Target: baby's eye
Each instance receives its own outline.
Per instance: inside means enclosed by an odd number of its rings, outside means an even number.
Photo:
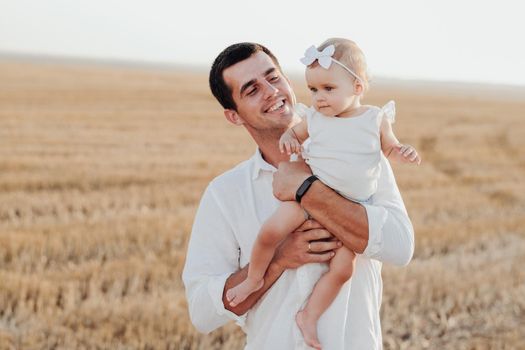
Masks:
[[[315,88],[311,87],[310,90],[311,92],[315,92],[318,90]]]
[[[326,89],[324,90],[328,91],[328,92],[333,90],[333,87],[328,86],[324,88]]]

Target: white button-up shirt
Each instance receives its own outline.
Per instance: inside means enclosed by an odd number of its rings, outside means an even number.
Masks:
[[[272,174],[276,169],[264,161],[258,149],[253,157],[214,179],[205,190],[196,215],[189,244],[183,276],[191,321],[200,332],[208,333],[232,320],[241,326],[247,336],[246,349],[260,349],[283,350],[307,348],[295,323],[295,315],[303,306],[315,283],[327,268],[327,264],[313,263],[304,265],[299,268],[286,270],[273,285],[245,315],[238,316],[224,308],[222,298],[225,281],[230,275],[249,263],[252,247],[262,224],[278,208],[279,202],[272,194]],[[381,162],[382,170],[377,190],[369,204],[364,204],[368,216],[369,232],[368,246],[362,255],[357,256],[356,268],[351,279],[345,283],[335,300],[318,321],[318,335],[323,348],[331,350],[366,349],[382,349],[382,341],[379,312],[382,294],[381,266],[383,262],[399,265],[406,265],[412,257],[414,246],[413,229],[389,164],[383,156]]]

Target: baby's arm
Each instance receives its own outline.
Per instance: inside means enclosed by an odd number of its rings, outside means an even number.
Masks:
[[[414,163],[418,165],[421,163],[421,159],[418,153],[415,148],[409,145],[405,145],[400,143],[394,134],[391,121],[387,118],[383,116],[381,123],[380,129],[381,141],[381,147],[384,154],[390,161],[394,160],[395,161],[405,163]]]
[[[281,137],[279,142],[279,146],[281,153],[287,152],[289,156],[292,152],[297,154],[301,153],[301,144],[309,137],[307,124],[306,117],[301,122],[293,127],[288,129]]]

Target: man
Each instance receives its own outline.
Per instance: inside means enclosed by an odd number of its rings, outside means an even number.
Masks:
[[[382,158],[382,173],[371,205],[363,205],[346,200],[319,181],[309,182],[310,170],[303,162],[287,162],[287,156],[279,152],[278,141],[284,131],[298,122],[293,113],[294,96],[288,80],[283,74],[277,60],[269,50],[258,44],[240,43],[226,48],[216,59],[210,72],[210,86],[214,95],[224,108],[224,115],[229,122],[245,128],[259,146],[254,156],[213,180],[205,191],[195,218],[183,275],[192,323],[202,332],[209,332],[232,320],[236,321],[248,335],[246,349],[296,349],[304,346],[294,318],[319,277],[326,269],[326,264],[308,264],[315,262],[327,262],[341,243],[358,254],[353,278],[343,287],[335,300],[319,321],[318,328],[320,341],[325,349],[381,349],[382,345],[379,311],[382,291],[381,261],[403,266],[411,260],[414,244],[413,231],[388,162]],[[225,297],[225,291],[238,284],[246,277],[252,246],[261,225],[277,207],[279,202],[274,195],[281,200],[295,200],[298,193],[301,204],[314,220],[308,220],[282,243],[265,275],[263,287],[234,308],[230,306]],[[336,239],[327,241],[333,235]]]

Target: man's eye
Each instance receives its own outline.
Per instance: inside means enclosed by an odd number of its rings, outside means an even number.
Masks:
[[[250,96],[256,95],[255,94],[257,90],[256,88],[255,88],[251,90],[246,94]]]
[[[270,77],[270,81],[273,82],[278,81],[279,80],[279,76],[272,76],[274,77]]]

